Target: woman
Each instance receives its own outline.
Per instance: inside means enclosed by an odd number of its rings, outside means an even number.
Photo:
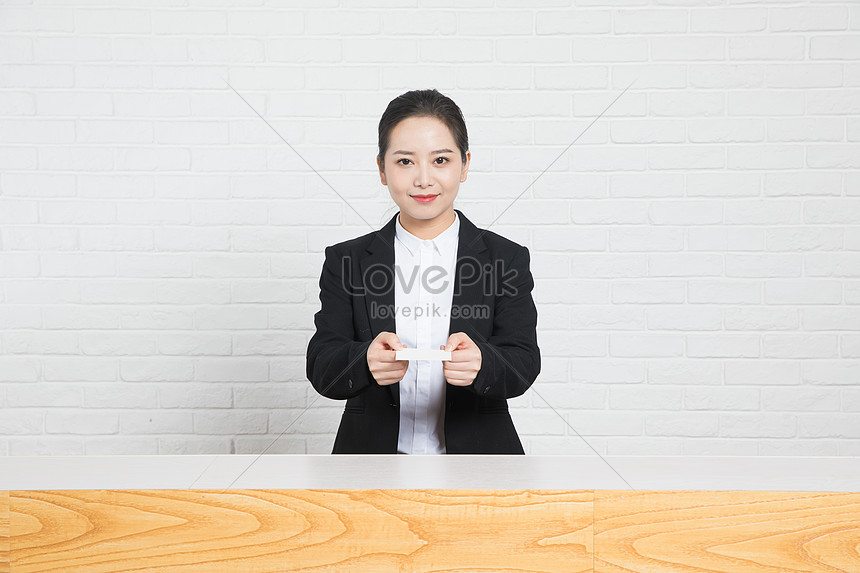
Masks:
[[[377,163],[381,180],[400,209],[381,230],[327,247],[319,284],[321,308],[314,316],[316,330],[307,347],[307,375],[316,391],[329,398],[347,400],[332,453],[477,454],[525,454],[508,410],[507,399],[524,394],[540,373],[540,353],[536,339],[537,314],[531,293],[533,287],[528,249],[491,231],[479,229],[452,205],[461,183],[466,180],[470,157],[466,127],[461,111],[452,100],[433,89],[409,91],[392,100],[380,120]],[[408,348],[451,350],[451,360],[396,360],[396,350]]]

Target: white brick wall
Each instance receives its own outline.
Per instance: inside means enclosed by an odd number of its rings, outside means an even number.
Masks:
[[[531,248],[544,368],[532,392],[511,401],[515,423],[530,454],[609,454],[860,455],[860,5],[854,0],[575,0],[447,2],[360,0],[242,3],[33,0],[0,5],[0,455],[238,453],[329,453],[342,404],[316,395],[304,375],[304,353],[318,305],[318,280],[325,246],[380,227],[395,211],[375,171],[376,123],[389,100],[408,89],[437,87],[462,106],[471,135],[472,169],[456,203],[478,225],[491,228]],[[301,154],[301,158],[247,105],[251,105]],[[631,89],[589,125],[632,82]],[[550,164],[586,128],[576,144]]]

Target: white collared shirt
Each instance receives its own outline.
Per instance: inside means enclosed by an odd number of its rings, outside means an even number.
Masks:
[[[407,348],[438,349],[447,342],[453,296],[460,222],[455,210],[455,220],[449,227],[433,239],[423,240],[408,232],[400,223],[400,214],[396,218],[395,241],[395,291],[396,335]],[[399,384],[400,418],[398,453],[411,454],[445,454],[444,418],[446,385],[441,361],[410,360],[406,374]]]

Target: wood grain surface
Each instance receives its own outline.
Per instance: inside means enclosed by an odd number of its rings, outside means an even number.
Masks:
[[[518,573],[534,572],[753,573],[822,572],[860,573],[860,493],[582,490],[302,490],[93,490],[0,492],[0,499],[10,505],[11,573],[52,571],[89,572],[153,571],[232,572],[293,571],[309,573],[373,572]]]
[[[160,571],[305,571],[309,572],[444,571],[590,571],[592,566],[592,492],[568,491],[452,490],[233,490],[226,492],[163,490],[125,491],[11,491],[12,521],[12,573],[44,571],[116,572],[133,570]]]
[[[0,573],[9,573],[10,569],[10,496],[9,491],[0,491]]]
[[[720,491],[597,491],[595,495],[594,538],[596,573],[647,572],[675,573],[706,572],[747,573],[827,572],[860,573],[860,493]]]

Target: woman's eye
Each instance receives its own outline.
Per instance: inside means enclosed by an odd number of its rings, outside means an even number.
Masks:
[[[400,163],[403,162],[410,162],[412,161],[407,158],[401,158],[397,160],[398,165],[399,164],[406,165],[406,163]],[[435,161],[442,160],[444,164],[445,163],[450,161],[450,159],[446,157],[437,157]]]

